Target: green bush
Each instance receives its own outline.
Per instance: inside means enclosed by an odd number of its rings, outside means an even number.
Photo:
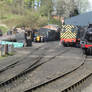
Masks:
[[[4,26],[0,26],[1,31],[2,29],[3,34],[7,32],[8,30],[8,28]]]
[[[50,19],[49,23],[52,24],[54,24],[61,25],[61,21],[59,20],[53,19],[55,18],[50,18]]]
[[[47,24],[48,22],[48,18],[44,16],[42,16],[44,17],[40,16],[39,12],[33,12],[29,13],[29,11],[27,14],[23,16],[15,17],[14,18],[3,21],[3,23],[7,25],[11,28],[16,26],[19,27],[26,26],[30,26],[32,28],[38,28],[42,26]]]
[[[14,14],[10,15],[6,15],[8,16],[7,19],[3,20],[2,22],[8,26],[9,28],[16,27],[29,26],[32,28],[39,28],[43,26],[48,24],[49,21],[49,24],[60,24],[60,21],[54,19],[50,17],[50,19],[48,22],[48,16],[41,16],[40,12],[38,11],[31,11],[31,12],[28,10],[25,11],[27,12],[23,15],[12,15]]]

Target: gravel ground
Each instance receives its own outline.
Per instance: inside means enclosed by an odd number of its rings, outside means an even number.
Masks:
[[[20,48],[20,49],[16,49],[16,52],[17,52],[16,56],[22,56],[23,57],[25,55],[29,53],[32,53],[30,55],[34,54],[33,55],[38,55],[37,57],[42,54],[42,53],[48,51],[50,47],[51,48],[52,45],[54,44],[56,46],[52,47],[54,49],[57,47],[58,42],[52,42],[52,44],[51,43],[34,43],[33,47],[28,47],[28,48]],[[4,77],[6,79],[7,78],[13,74],[15,75],[15,71],[17,71],[18,68],[16,68],[17,66],[15,67],[16,70],[15,70],[12,72],[13,69],[11,71],[9,70],[9,72],[7,72],[6,71],[4,73],[0,74],[1,75],[0,77],[1,79],[0,80],[2,80],[3,79],[4,80]],[[1,66],[3,65],[3,66],[5,66],[10,63],[11,64],[12,61],[14,61],[14,56],[10,58],[5,59],[4,62],[1,62],[2,65]],[[26,66],[28,64],[28,66],[30,66],[29,62],[30,63],[30,59],[32,61],[32,58],[36,58],[36,57],[32,57],[30,56],[28,57],[27,61],[24,61]],[[21,61],[20,64],[17,64],[20,65],[21,67],[24,66],[23,62]],[[4,74],[7,74],[8,75],[3,77]],[[6,90],[2,90],[2,92],[6,92]],[[20,80],[18,80],[18,85]],[[7,92],[9,92],[9,90],[7,90]],[[13,84],[16,85],[17,83]],[[47,58],[45,60],[47,60]],[[23,69],[21,68],[21,70]],[[3,89],[5,89],[4,87]],[[12,73],[12,74],[9,73]],[[22,78],[25,79],[25,78]],[[20,55],[20,54],[22,54]],[[44,54],[42,56],[43,56]],[[8,60],[8,61],[7,60]],[[28,60],[29,60],[29,61]],[[6,63],[7,62],[7,63]],[[28,63],[27,63],[28,62]],[[4,65],[3,64],[4,64]],[[1,67],[0,67],[1,68]],[[18,71],[19,72],[19,71]],[[12,86],[11,86],[12,87]]]
[[[85,83],[84,82],[83,88],[81,92],[92,92],[92,77],[91,75]],[[92,56],[88,56],[88,58],[86,64],[86,68],[92,72]]]
[[[23,90],[29,87],[31,87],[40,83],[41,82],[47,81],[52,78],[53,78],[53,76],[55,77],[59,75],[62,75],[74,69],[79,66],[82,62],[82,55],[80,50],[78,49],[73,48],[73,49],[66,53],[62,55],[57,56],[57,57],[49,62],[48,62],[45,64],[44,64],[31,73],[24,77],[24,78],[18,85],[18,81],[17,84],[17,86],[15,85],[16,83],[12,84],[14,85],[12,88],[8,86],[7,88],[6,86],[7,91],[5,92],[23,92]],[[49,51],[52,52],[53,52],[52,54],[52,56],[55,51],[52,51],[55,49]],[[46,89],[47,92],[50,92],[51,88],[50,90],[48,89]],[[41,92],[39,91],[37,90],[37,92]],[[70,56],[73,55],[73,57]],[[47,59],[46,56],[45,59]],[[57,92],[56,89],[55,92]],[[60,47],[59,50],[60,52]],[[48,56],[48,51],[47,54]],[[36,54],[38,54],[37,52]]]
[[[22,53],[24,52],[26,55],[25,51],[28,51],[28,53],[34,51],[32,50],[38,47],[43,46],[40,49],[33,53],[31,54],[33,55],[29,55],[29,58],[38,56],[42,53],[44,52],[44,58],[41,59],[41,62],[47,61],[52,57],[59,53],[59,55],[57,56],[53,59],[37,68],[33,71],[12,83],[8,85],[3,88],[0,89],[0,92],[23,92],[25,88],[26,89],[35,85],[39,84],[40,82],[44,82],[49,80],[50,79],[54,77],[57,77],[59,75],[63,75],[68,72],[69,72],[79,66],[83,63],[82,58],[82,53],[80,49],[78,48],[73,48],[69,47],[65,48],[59,46],[59,42],[51,42],[47,43],[34,43],[33,47],[23,49],[25,50],[23,52],[21,48]],[[52,84],[55,86],[50,86],[50,87],[48,86],[44,88],[41,89],[36,90],[36,92],[60,92],[61,91],[57,88],[61,86],[60,85]],[[66,53],[60,55],[61,52],[62,53],[64,49],[68,49]],[[21,53],[19,50],[18,53]],[[70,80],[65,79],[68,81]],[[85,70],[86,69],[82,70],[85,71]],[[59,81],[58,83],[60,83]],[[44,91],[42,90],[44,89]]]

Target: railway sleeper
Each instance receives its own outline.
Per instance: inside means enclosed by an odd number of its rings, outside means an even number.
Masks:
[[[10,83],[11,83],[16,80],[25,75],[29,72],[31,71],[42,64],[43,63],[39,64],[36,65],[34,63],[33,66],[32,66],[26,70],[12,78],[2,83],[0,83],[0,87],[2,87],[9,84]]]
[[[81,86],[81,83],[82,85],[85,81],[90,75],[91,74],[88,75],[84,78],[78,82],[73,85],[72,85],[64,90],[60,91],[63,92],[69,92],[71,90],[75,89],[77,87]],[[41,84],[30,89],[25,91],[26,92],[32,92],[30,91],[37,89],[35,88],[39,88],[43,85],[44,87],[44,85],[49,83],[48,81],[47,83]],[[50,80],[50,82],[54,81],[52,80]],[[57,78],[53,80],[55,80],[59,78]],[[84,61],[85,63],[85,60]],[[82,65],[83,65],[83,64],[82,63]],[[73,90],[73,92],[74,92],[74,91]]]
[[[87,81],[90,77],[91,75],[92,77],[92,73],[90,74],[86,77],[81,80],[68,88],[65,89],[60,92],[70,92],[75,89],[75,88],[79,88],[80,87],[81,89],[82,84]],[[73,92],[74,92],[75,91],[73,91]]]
[[[29,67],[28,69],[16,76],[9,80],[8,81],[9,81],[8,84],[23,76],[23,75],[29,73],[27,72],[31,71],[42,64],[43,63],[36,65],[35,64],[37,63],[37,61],[34,65],[33,63],[34,66]],[[0,88],[2,84],[3,86],[6,85],[7,85],[7,81],[6,80],[5,82],[0,84],[0,86]],[[55,59],[53,58],[55,57],[51,58],[51,59]],[[66,50],[62,53],[63,54]],[[41,57],[39,60],[40,62]]]

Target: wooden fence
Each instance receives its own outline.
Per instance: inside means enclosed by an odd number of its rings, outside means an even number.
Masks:
[[[6,44],[4,45],[0,45],[0,56],[4,56],[7,55],[12,54],[14,50],[12,49],[14,49],[13,46],[14,45],[10,45]]]

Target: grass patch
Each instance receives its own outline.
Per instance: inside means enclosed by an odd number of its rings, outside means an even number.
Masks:
[[[1,21],[7,20],[20,17],[20,15],[10,14],[6,14],[8,15],[4,15],[3,17],[0,17]]]
[[[8,30],[8,28],[4,26],[0,26],[1,31],[2,29],[3,34],[7,32]]]
[[[12,53],[8,53],[8,56],[12,56],[16,54],[13,52]]]
[[[5,59],[7,57],[5,56],[0,56],[0,60]]]
[[[7,58],[8,56],[12,56],[16,54],[13,52],[14,53],[9,53],[5,55],[1,56],[0,55],[0,60]]]

